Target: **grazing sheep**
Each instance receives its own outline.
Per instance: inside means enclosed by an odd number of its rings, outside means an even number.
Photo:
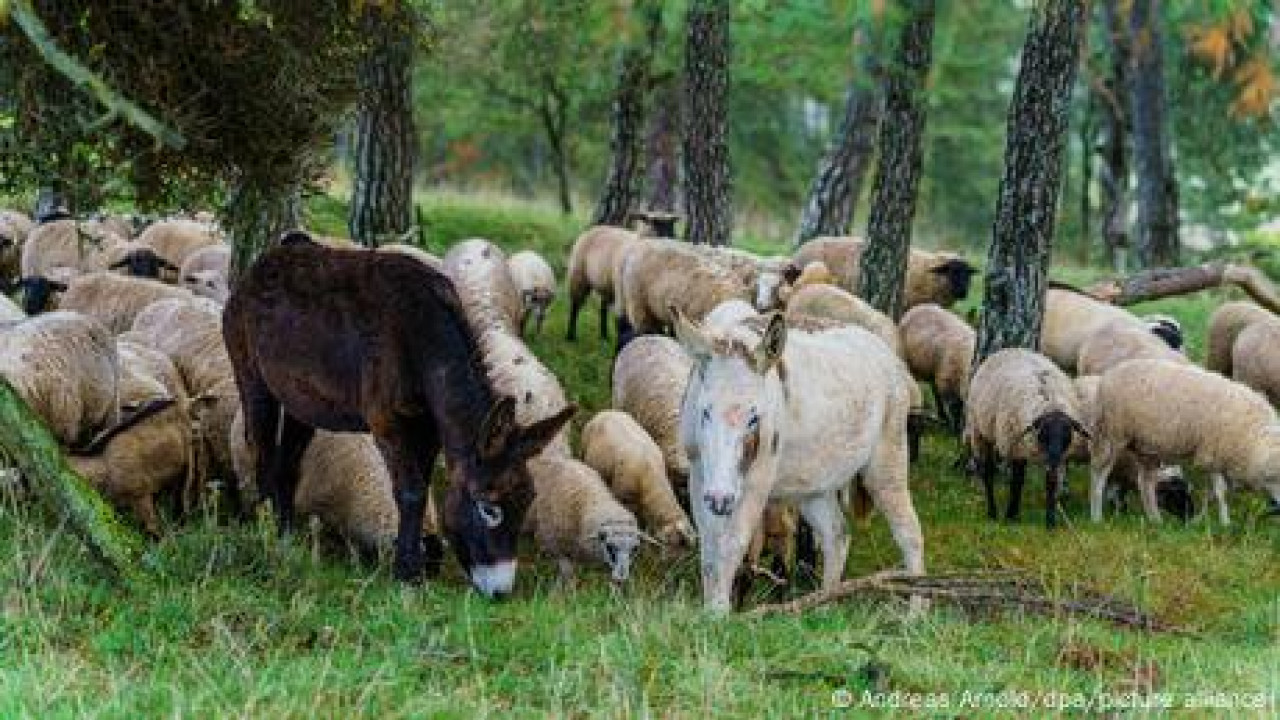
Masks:
[[[1040,350],[1066,372],[1075,373],[1081,347],[1092,334],[1110,324],[1126,324],[1147,331],[1162,339],[1174,350],[1181,348],[1181,330],[1176,321],[1166,316],[1155,316],[1148,322],[1121,308],[1101,301],[1072,288],[1054,285],[1047,289]]]
[[[676,341],[662,335],[644,335],[634,339],[616,357],[612,373],[612,407],[627,413],[639,424],[660,448],[668,475],[676,489],[683,490],[689,475],[689,460],[679,436],[679,413],[682,400],[693,362]]]
[[[30,231],[34,226],[32,222],[25,214],[11,210],[0,210],[0,278],[6,282],[16,280],[20,274],[20,262],[23,246]]]
[[[392,480],[372,435],[365,433],[338,433],[318,429],[303,454],[299,469],[299,480],[295,492],[295,511],[304,516],[317,517],[323,526],[366,553],[386,553],[392,549],[398,530],[399,512],[394,499]],[[240,483],[242,496],[254,496],[257,487],[254,466],[254,455],[245,438],[243,413],[237,412],[230,427],[229,441],[233,466]],[[442,559],[443,550],[438,539],[438,524],[433,500],[429,492],[422,531],[424,551],[437,562]]]
[[[123,271],[122,274],[145,278],[159,279],[162,271],[177,271],[175,267],[159,256],[149,247],[132,240],[117,240],[107,245],[94,256],[90,262],[95,270]]]
[[[569,257],[567,279],[570,304],[567,335],[568,340],[575,341],[578,314],[591,293],[595,292],[600,297],[600,331],[602,340],[608,338],[608,311],[615,299],[617,280],[624,257],[632,246],[645,241],[634,232],[623,228],[608,226],[595,226],[585,231],[575,242]]]
[[[1248,325],[1238,334],[1232,348],[1231,377],[1262,394],[1274,405],[1280,405],[1280,320],[1269,317]]]
[[[618,339],[621,348],[632,335],[660,333],[671,327],[673,308],[698,323],[720,303],[735,298],[748,302],[752,301],[752,286],[725,264],[710,259],[687,244],[676,241],[653,239],[632,247],[625,256],[617,285],[617,311],[626,336]]]
[[[393,243],[380,246],[377,249],[382,252],[394,252],[403,254],[415,258],[429,267],[437,270],[441,270],[443,266],[443,261],[438,257],[416,246],[403,243]]]
[[[221,304],[225,303],[230,293],[229,280],[229,271],[231,255],[230,246],[218,244],[204,247],[190,254],[183,263],[179,272],[178,285],[198,296],[207,298]]]
[[[960,431],[964,420],[964,402],[967,396],[972,362],[975,353],[976,335],[973,329],[955,314],[935,304],[928,303],[913,307],[903,315],[899,328],[902,340],[903,356],[914,378],[931,385],[939,415],[955,431]]]
[[[1214,311],[1209,320],[1205,365],[1206,369],[1229,377],[1233,375],[1232,355],[1237,336],[1247,327],[1256,322],[1277,318],[1274,314],[1253,303],[1237,301],[1225,303]]]
[[[598,413],[583,427],[580,437],[583,461],[599,473],[614,494],[628,509],[642,517],[659,541],[670,546],[692,545],[694,538],[692,526],[676,498],[666,472],[662,451],[640,425],[624,411],[606,410]]]
[[[1140,487],[1144,508],[1149,518],[1159,522],[1160,514],[1156,499],[1156,465],[1188,460],[1210,473],[1222,524],[1230,523],[1225,497],[1228,478],[1269,494],[1273,508],[1280,506],[1280,422],[1273,407],[1261,395],[1244,385],[1188,364],[1142,359],[1119,364],[1103,375],[1098,388],[1098,421],[1092,448],[1091,516],[1101,521],[1103,496],[1111,470],[1124,450],[1132,450],[1143,465]]]
[[[22,293],[22,308],[30,316],[56,307],[56,294],[63,292],[71,278],[83,273],[99,270],[99,255],[104,248],[120,240],[112,234],[95,234],[73,219],[59,219],[39,224],[30,231],[22,248],[20,262],[20,277],[16,284]]]
[[[540,334],[547,310],[554,300],[556,292],[556,284],[554,272],[549,264],[537,253],[526,250],[515,254],[508,259],[508,267],[512,278],[520,294],[522,307],[519,324],[520,332],[523,337],[529,316],[536,315],[535,334]]]
[[[76,313],[59,311],[40,315],[0,329],[0,373],[47,426],[62,445],[78,448],[103,429],[117,422],[119,359],[114,339],[107,329],[91,318]]]
[[[1076,364],[1077,372],[1082,375],[1099,375],[1118,364],[1127,360],[1143,358],[1168,360],[1174,362],[1190,362],[1183,354],[1173,349],[1150,329],[1129,320],[1119,320],[1110,322],[1089,335],[1081,345]]]
[[[83,223],[91,232],[100,233],[108,233],[124,240],[129,240],[134,236],[135,226],[132,218],[127,215],[97,212]]]
[[[1010,348],[992,354],[979,366],[970,383],[966,405],[965,444],[977,460],[985,491],[988,517],[993,520],[997,518],[994,485],[997,457],[1009,462],[1011,484],[1005,519],[1018,520],[1027,461],[1036,459],[1044,463],[1046,479],[1046,526],[1056,527],[1059,494],[1071,445],[1075,433],[1089,439],[1090,433],[1083,425],[1080,401],[1071,379],[1045,356],[1024,349]]]
[[[824,318],[858,326],[879,337],[900,358],[904,352],[899,329],[891,319],[861,299],[835,286],[826,284],[812,284],[799,289],[789,297],[786,306],[787,320],[795,325],[800,315]]]
[[[972,276],[976,271],[975,267],[958,255],[943,251],[934,252],[912,248],[909,255],[904,286],[904,309],[927,303],[933,303],[946,307],[964,299],[968,294]],[[819,237],[807,242],[797,250],[794,259],[801,268],[814,261],[823,261],[842,288],[857,295],[860,276],[860,258],[865,242],[862,238]]]
[[[798,276],[792,282],[784,283],[778,288],[777,295],[778,304],[783,307],[788,305],[796,292],[805,287],[813,285],[834,285],[838,282],[836,278],[822,261],[811,261],[805,265]]]
[[[222,243],[221,234],[209,225],[185,220],[167,220],[152,224],[137,237],[138,242],[153,249],[155,253],[175,268],[180,268],[188,257],[202,248]],[[179,270],[175,270],[164,279],[175,280]]]
[[[459,242],[450,248],[443,259],[443,271],[452,280],[467,311],[467,319],[477,333],[492,327],[497,327],[513,335],[518,335],[521,312],[520,294],[510,273],[505,255],[502,250],[488,240],[471,239]]]
[[[97,272],[76,277],[68,284],[68,288],[59,301],[58,308],[79,312],[94,318],[116,334],[130,330],[139,312],[152,303],[164,299],[187,299],[193,297],[189,291],[149,279],[130,277],[108,272]]]

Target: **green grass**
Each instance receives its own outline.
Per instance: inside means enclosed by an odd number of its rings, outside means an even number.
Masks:
[[[792,618],[714,618],[702,612],[693,559],[643,556],[630,585],[617,593],[600,574],[584,573],[574,588],[560,586],[552,566],[529,551],[514,600],[494,605],[474,596],[451,562],[442,578],[417,589],[392,583],[385,567],[369,567],[306,537],[278,540],[268,525],[223,526],[206,517],[173,530],[147,557],[156,579],[147,586],[122,591],[100,577],[85,549],[55,519],[8,488],[0,498],[0,717],[478,717],[577,716],[774,718],[833,714],[832,691],[853,691],[852,717],[874,714],[859,704],[861,691],[873,688],[869,667],[883,668],[880,688],[908,693],[948,693],[954,707],[935,716],[987,717],[993,708],[957,708],[962,692],[1078,693],[1087,698],[1116,697],[1147,665],[1157,668],[1159,690],[1174,696],[1211,691],[1280,695],[1280,523],[1248,520],[1263,507],[1255,496],[1233,498],[1237,526],[1226,530],[1207,520],[1153,527],[1137,516],[1112,517],[1098,526],[1087,521],[1082,474],[1073,475],[1068,526],[1051,534],[1044,529],[1039,474],[1032,472],[1022,523],[987,523],[977,486],[951,468],[958,442],[939,434],[926,439],[924,459],[912,469],[913,495],[925,529],[927,563],[932,571],[1026,568],[1066,594],[1075,583],[1129,599],[1194,632],[1190,635],[1158,635],[1114,628],[1098,622],[1008,612],[975,614],[939,604],[923,620],[909,622],[901,603],[868,597]],[[577,231],[572,221],[523,207],[477,213],[476,202],[457,197],[424,201],[435,239],[490,236],[509,247],[533,245],[559,263]],[[563,341],[565,309],[561,300],[534,348],[588,413],[608,404],[609,348],[598,340],[592,306],[575,345]],[[894,565],[899,557],[881,518],[856,528],[847,575],[863,574]],[[1201,336],[1212,300],[1197,297],[1157,304],[1182,318],[1194,344]],[[1237,708],[1232,717],[1264,717],[1268,712]],[[1041,708],[1014,712],[1020,716],[1058,715]],[[1223,717],[1223,712],[1200,710],[1189,717]],[[1089,274],[1075,269],[1069,279],[1087,281]]]

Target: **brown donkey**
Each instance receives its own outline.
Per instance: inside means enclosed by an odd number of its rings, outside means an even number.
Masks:
[[[397,578],[416,581],[424,575],[424,544],[420,536],[429,478],[438,452],[444,447],[449,486],[444,507],[444,529],[464,569],[477,589],[490,597],[509,593],[514,583],[518,534],[534,491],[524,463],[550,441],[573,414],[573,406],[523,429],[514,424],[514,399],[493,397],[453,285],[443,274],[401,254],[329,249],[313,242],[303,233],[291,232],[258,259],[230,296],[223,315],[223,331],[245,412],[247,442],[254,451],[261,493],[272,500],[282,532],[291,527],[300,459],[317,427],[332,431],[372,432],[391,473],[400,516],[393,571]]]

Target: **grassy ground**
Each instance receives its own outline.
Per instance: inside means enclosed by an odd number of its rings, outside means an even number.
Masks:
[[[364,566],[305,537],[280,542],[266,525],[225,527],[207,518],[173,530],[148,557],[157,579],[150,586],[122,591],[100,578],[84,550],[57,521],[6,489],[0,498],[0,717],[137,716],[272,717],[681,716],[785,717],[833,714],[850,691],[853,717],[881,712],[865,703],[863,691],[897,691],[899,701],[950,702],[936,717],[990,716],[1002,699],[1021,717],[1079,713],[1048,707],[1060,702],[1123,701],[1127,691],[1151,681],[1176,706],[1195,700],[1233,701],[1206,693],[1237,693],[1231,716],[1270,716],[1279,708],[1249,708],[1261,695],[1280,703],[1280,524],[1246,520],[1228,530],[1208,521],[1152,527],[1136,516],[1115,517],[1096,527],[1085,519],[1082,476],[1075,476],[1066,529],[1044,531],[1040,479],[1033,473],[1022,523],[988,523],[974,484],[951,469],[957,442],[941,435],[926,439],[924,459],[913,468],[913,493],[926,533],[926,557],[932,571],[1025,567],[1065,593],[1076,583],[1133,600],[1194,632],[1187,636],[1154,635],[1083,621],[1008,613],[975,615],[939,605],[922,621],[908,622],[899,603],[864,599],[798,617],[713,619],[701,611],[694,565],[689,558],[645,557],[626,590],[615,593],[601,576],[585,575],[573,589],[560,586],[550,564],[530,558],[513,601],[493,605],[475,597],[451,564],[443,578],[420,589],[391,583],[385,568]],[[434,250],[457,238],[483,234],[511,246],[533,245],[560,264],[577,227],[572,221],[521,207],[479,212],[463,198],[425,201]],[[559,302],[534,348],[588,411],[608,403],[608,352],[588,311],[578,345],[563,341],[565,309]],[[847,574],[862,574],[894,565],[899,558],[881,519],[857,528]],[[1183,319],[1196,352],[1209,309],[1220,296],[1158,303]],[[1232,508],[1242,521],[1263,507],[1254,497],[1237,497]],[[315,207],[317,219],[341,225],[340,206]],[[1221,709],[1183,710],[1190,717],[1223,717]],[[964,692],[997,694],[963,708]],[[1087,280],[1089,274],[1075,269],[1068,279]]]

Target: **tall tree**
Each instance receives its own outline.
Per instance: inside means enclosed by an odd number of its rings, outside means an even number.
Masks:
[[[1178,190],[1172,159],[1163,61],[1160,0],[1131,0],[1129,21],[1130,59],[1128,86],[1132,111],[1134,156],[1137,179],[1137,214],[1135,228],[1137,258],[1142,266],[1176,265],[1179,257],[1178,228]]]
[[[979,325],[976,358],[980,361],[998,350],[1011,347],[1038,348],[1042,321],[1046,279],[1051,253],[1061,173],[1063,149],[1069,116],[1071,91],[1075,76],[1084,16],[1084,0],[1038,0],[1033,10],[1008,118],[1004,173],[1000,185],[993,236],[988,255],[982,311]]]
[[[414,10],[407,2],[367,3],[362,12],[361,25],[368,42],[357,66],[358,98],[355,132],[355,167],[349,223],[351,237],[366,246],[377,247],[410,231],[414,220],[412,196],[417,147],[412,98],[412,81],[417,20]]]
[[[653,57],[661,28],[662,10],[659,4],[651,2],[638,8],[638,18],[643,25],[641,34],[634,32],[621,49],[618,62],[618,81],[612,107],[611,160],[606,182],[594,214],[595,224],[623,226],[638,203],[643,179],[645,105],[650,88]]]
[[[691,0],[687,13],[684,85],[682,113],[683,127],[682,142],[688,240],[696,244],[726,245],[730,242],[733,222],[727,127],[730,42],[730,0]]]
[[[667,212],[677,212],[680,207],[679,156],[680,112],[680,93],[678,84],[672,77],[656,83],[652,97],[652,108],[646,132],[645,145],[647,185],[647,204],[650,209]]]
[[[841,236],[849,234],[856,205],[864,178],[871,162],[883,107],[883,81],[880,39],[884,31],[874,17],[862,21],[855,30],[853,43],[858,75],[850,84],[846,96],[842,119],[821,161],[805,202],[795,240],[797,245],[815,237],[826,235]]]
[[[1108,76],[1101,86],[1094,89],[1103,113],[1103,130],[1101,152],[1103,159],[1100,176],[1100,184],[1102,191],[1102,234],[1109,260],[1118,272],[1123,272],[1125,255],[1129,246],[1129,179],[1128,146],[1129,124],[1128,66],[1130,62],[1129,35],[1120,15],[1117,0],[1104,0],[1101,4],[1106,49],[1110,60]]]
[[[878,140],[879,158],[874,182],[867,244],[860,261],[860,294],[873,306],[896,319],[902,312],[903,288],[921,168],[921,148],[926,118],[923,93],[924,82],[930,66],[935,9],[934,0],[899,0],[904,19],[890,65],[886,68],[884,111]]]

